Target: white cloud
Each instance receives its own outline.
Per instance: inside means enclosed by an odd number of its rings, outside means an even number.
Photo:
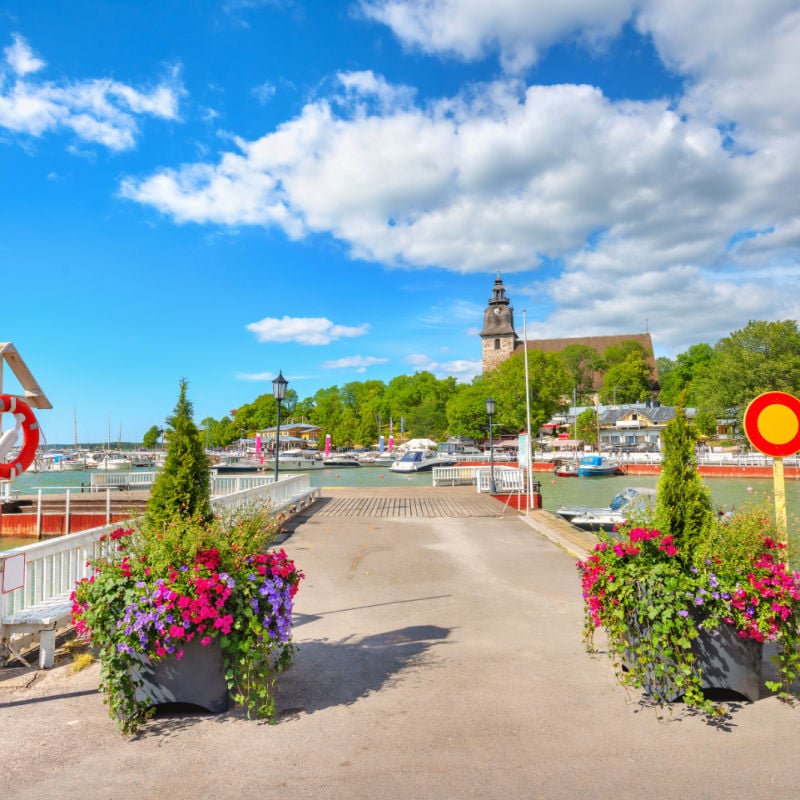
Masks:
[[[17,75],[21,76],[38,71],[45,66],[45,62],[35,56],[26,41],[17,34],[13,34],[13,44],[4,49],[5,60],[12,69]]]
[[[482,362],[478,360],[455,360],[447,362],[442,362],[435,360],[424,354],[412,354],[405,358],[405,362],[417,371],[426,371],[430,372],[439,379],[454,377],[460,382],[469,382],[476,376],[482,373]]]
[[[367,368],[374,365],[387,363],[389,359],[380,357],[366,356],[351,356],[327,361],[322,364],[325,369],[350,369],[360,373],[366,372]]]
[[[583,0],[555,4],[522,0],[443,0],[375,2],[363,3],[364,13],[392,27],[399,37],[428,51],[478,59],[495,48],[508,69],[533,63],[541,49],[570,36],[595,44],[632,19],[642,34],[651,37],[663,61],[686,80],[684,96],[647,102],[613,101],[592,85],[524,85],[518,77],[467,87],[457,95],[419,103],[409,87],[395,87],[373,72],[340,73],[337,93],[307,104],[298,115],[256,141],[235,140],[236,147],[216,159],[124,181],[122,195],[186,222],[276,226],[295,239],[323,232],[346,244],[352,256],[390,266],[422,269],[433,266],[461,273],[541,272],[528,291],[547,319],[539,325],[559,334],[642,329],[644,319],[670,350],[694,342],[700,329],[722,335],[751,318],[797,317],[796,294],[769,283],[768,276],[797,267],[800,250],[800,219],[795,200],[800,179],[800,97],[793,86],[800,69],[800,13],[794,0],[734,1],[721,6],[718,0],[629,0],[600,4]],[[748,230],[763,233],[736,241]]]
[[[266,82],[253,88],[252,93],[261,105],[266,105],[276,93],[276,87],[274,83],[270,82]]]
[[[580,38],[590,47],[598,46],[614,34],[630,16],[636,4],[635,0],[560,0],[556,3],[549,0],[420,0],[362,0],[361,9],[366,16],[389,27],[403,43],[431,54],[453,55],[465,60],[477,60],[498,49],[503,67],[510,72],[519,71],[537,62],[542,51],[560,40]]]
[[[339,325],[335,324],[326,318],[292,318],[285,316],[281,318],[265,318],[259,321],[246,325],[247,330],[253,332],[259,342],[293,342],[309,345],[325,345],[342,338],[350,338],[362,336],[368,332],[370,325],[364,324],[354,327]]]
[[[142,91],[123,83],[109,79],[78,81],[65,80],[61,85],[25,77],[42,69],[45,63],[34,57],[25,39],[15,35],[13,45],[5,49],[6,60],[16,75],[16,81],[0,81],[0,128],[36,137],[60,130],[70,130],[79,140],[99,144],[116,151],[133,147],[139,132],[138,117],[148,115],[163,119],[177,119],[179,100],[183,92],[177,72],[174,68],[167,80],[148,91]]]
[[[277,376],[271,372],[261,372],[259,373],[236,373],[236,379],[255,382],[270,382]]]

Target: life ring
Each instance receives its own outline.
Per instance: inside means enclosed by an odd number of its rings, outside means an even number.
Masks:
[[[21,426],[24,438],[22,446],[15,461],[0,463],[0,479],[12,480],[22,474],[33,462],[40,438],[40,431],[38,422],[29,406],[17,397],[9,395],[0,395],[0,413],[8,412],[14,414],[17,420],[17,429]]]

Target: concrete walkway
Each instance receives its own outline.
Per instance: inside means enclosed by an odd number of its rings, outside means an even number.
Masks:
[[[724,723],[715,727],[678,705],[672,715],[658,713],[616,685],[607,659],[587,656],[581,645],[582,603],[572,554],[581,544],[562,536],[546,515],[507,513],[497,517],[347,518],[313,514],[298,519],[285,547],[308,575],[297,598],[296,639],[301,647],[294,667],[280,678],[278,721],[273,725],[246,721],[238,708],[220,716],[188,715],[156,718],[133,740],[118,735],[97,692],[98,665],[74,674],[64,665],[35,678],[11,669],[0,675],[0,791],[7,797],[137,798],[458,798],[780,798],[798,795],[796,757],[800,741],[800,712],[767,697],[754,704],[735,703]]]

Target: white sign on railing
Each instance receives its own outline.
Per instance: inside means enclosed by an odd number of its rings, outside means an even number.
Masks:
[[[25,578],[26,557],[25,553],[21,553],[6,558],[3,564],[2,577],[2,593],[5,594],[19,589],[24,586]]]

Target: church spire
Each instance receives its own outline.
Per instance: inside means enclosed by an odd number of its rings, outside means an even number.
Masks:
[[[493,293],[484,312],[484,324],[480,334],[483,341],[483,372],[492,369],[511,355],[518,342],[513,323],[513,309],[510,305],[509,299],[505,296],[505,291],[500,274],[497,274],[493,289]]]

